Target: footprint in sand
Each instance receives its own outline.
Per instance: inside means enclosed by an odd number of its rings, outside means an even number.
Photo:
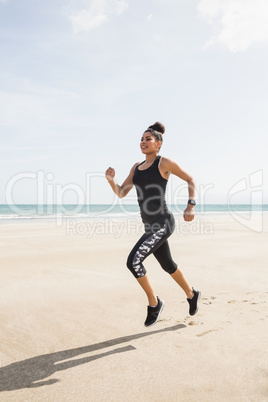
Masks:
[[[251,300],[246,299],[241,301],[244,302],[248,302],[253,305],[264,303],[266,303],[266,301],[262,301],[258,302],[254,300],[254,298],[249,299]],[[263,298],[263,296],[260,297]]]
[[[242,300],[242,302],[249,302],[251,304],[260,304],[256,302],[255,303],[254,298],[253,298],[249,300],[245,299],[247,300]]]
[[[189,326],[202,325],[203,325],[203,322],[195,321],[190,321],[187,323]],[[188,320],[186,319],[183,321],[185,322]]]
[[[254,301],[253,297],[252,299],[248,300],[249,299],[240,300],[242,301],[236,300],[230,300],[227,302],[231,304],[233,303],[237,303],[241,302],[245,303],[256,304],[265,303],[265,301],[258,302]]]
[[[171,318],[162,318],[164,319],[159,319],[158,322],[166,322],[171,320]]]
[[[195,335],[198,337],[204,336],[205,335],[211,332],[219,331],[216,329],[211,329],[213,330],[209,330],[202,333]]]
[[[217,298],[214,296],[212,296],[208,298],[207,297],[203,297],[201,298],[202,302],[202,304],[209,305],[213,303],[209,300],[214,300]]]

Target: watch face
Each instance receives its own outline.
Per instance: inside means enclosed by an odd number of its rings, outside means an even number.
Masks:
[[[196,205],[196,202],[193,200],[189,200],[188,203],[192,205]]]

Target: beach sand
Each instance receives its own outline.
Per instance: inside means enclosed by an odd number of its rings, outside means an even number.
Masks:
[[[185,223],[182,217],[176,218],[176,230],[169,240],[172,254],[190,284],[203,292],[199,312],[193,317],[188,316],[188,304],[182,291],[169,275],[163,271],[152,255],[144,262],[157,294],[166,301],[166,305],[157,324],[149,328],[144,327],[147,305],[145,294],[126,267],[127,255],[143,231],[140,220],[68,220],[57,226],[55,222],[19,222],[0,225],[1,263],[0,317],[1,321],[0,378],[0,401],[116,401],[148,401],[152,402],[169,401],[268,401],[268,330],[267,319],[268,277],[267,273],[268,249],[268,215],[257,214],[248,219],[241,217],[239,222],[229,214],[197,215],[193,223]]]

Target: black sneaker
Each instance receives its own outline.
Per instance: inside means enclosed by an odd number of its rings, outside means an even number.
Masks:
[[[154,325],[158,321],[160,314],[164,307],[165,303],[164,301],[158,298],[158,295],[157,297],[158,302],[157,306],[153,307],[149,306],[147,307],[148,309],[147,317],[144,324],[147,327]]]
[[[201,292],[192,288],[194,295],[192,298],[187,298],[187,300],[189,304],[189,313],[191,316],[195,315],[198,311],[198,302],[201,296]]]

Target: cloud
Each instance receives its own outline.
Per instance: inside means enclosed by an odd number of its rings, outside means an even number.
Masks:
[[[216,27],[218,33],[209,40],[205,46],[206,47],[219,43],[224,45],[232,52],[242,52],[248,49],[248,47],[254,43],[268,41],[268,0],[200,0],[198,6],[198,10],[203,18]]]
[[[75,12],[68,18],[72,21],[73,28],[75,33],[83,32],[87,32],[98,27],[113,18],[117,16],[122,14],[128,7],[128,3],[124,0],[92,0],[89,7],[86,9]]]

